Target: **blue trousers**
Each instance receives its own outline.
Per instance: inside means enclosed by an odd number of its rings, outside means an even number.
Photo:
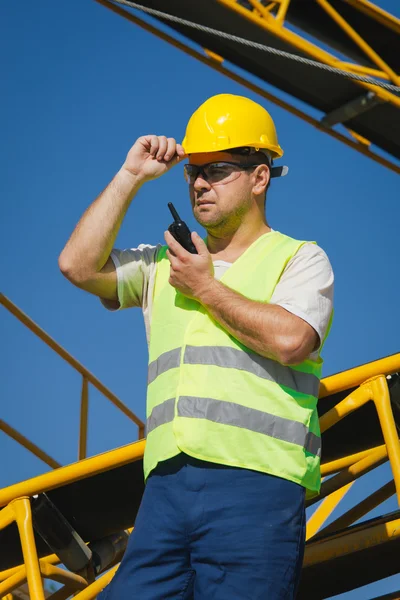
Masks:
[[[303,558],[305,530],[304,488],[284,479],[245,469],[223,466],[194,459],[184,454],[159,464],[149,477],[133,531],[121,565],[109,586],[98,596],[98,600],[188,600],[291,600],[295,598]]]

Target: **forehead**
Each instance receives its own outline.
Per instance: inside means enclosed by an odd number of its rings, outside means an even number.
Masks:
[[[222,161],[229,161],[240,162],[240,157],[233,155],[227,151],[221,151],[217,152],[199,153],[194,153],[189,155],[189,163],[191,164],[200,166],[208,163]]]

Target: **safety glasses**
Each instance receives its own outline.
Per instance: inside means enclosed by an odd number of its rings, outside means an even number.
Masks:
[[[244,164],[222,161],[224,162],[214,162],[205,164],[200,166],[191,164],[184,164],[184,174],[186,181],[190,184],[194,184],[200,174],[208,183],[213,185],[218,184],[226,184],[238,178],[241,171],[252,169],[260,164]]]

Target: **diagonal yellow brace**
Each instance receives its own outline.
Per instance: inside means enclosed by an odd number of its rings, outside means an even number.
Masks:
[[[47,563],[41,563],[41,572],[44,577],[63,584],[67,585],[70,589],[75,590],[79,590],[84,589],[88,586],[88,581],[83,577],[75,573],[68,571]]]
[[[276,16],[276,20],[279,25],[283,25],[289,6],[291,0],[281,0],[281,4],[279,8]]]
[[[26,570],[24,566],[17,571],[10,577],[0,583],[0,598],[16,589],[26,582]]]
[[[2,581],[13,575],[22,568],[25,568],[24,563],[12,568],[0,572],[0,581]],[[42,563],[53,564],[57,564],[61,562],[57,555],[53,554],[42,558],[39,560],[40,566]]]
[[[369,455],[361,460],[345,469],[333,477],[329,479],[322,484],[319,496],[312,498],[307,501],[306,505],[310,506],[318,502],[319,500],[328,496],[337,490],[357,479],[379,466],[388,460],[386,445],[383,446],[370,452]]]
[[[363,384],[331,409],[320,418],[320,429],[322,433],[331,428],[342,419],[356,410],[366,403],[371,399],[371,392],[370,387]]]
[[[336,531],[347,528],[367,514],[383,502],[396,493],[394,481],[392,480],[374,492],[369,496],[353,507],[327,526],[321,531],[321,534],[332,534]]]
[[[252,6],[262,17],[263,18],[267,20],[274,20],[274,18],[270,11],[272,8],[272,6],[268,7],[270,8],[264,6],[259,0],[249,0],[249,1]],[[280,0],[278,0],[279,2],[280,4]]]
[[[371,47],[346,21],[329,3],[327,0],[316,0],[317,2],[350,38],[370,59],[373,62],[387,74],[396,85],[398,85],[400,81],[399,77],[389,66]]]
[[[97,596],[110,582],[118,568],[119,564],[111,569],[106,573],[100,577],[94,582],[84,590],[80,592],[74,596],[74,600],[94,600]]]
[[[334,492],[326,498],[323,501],[307,522],[306,531],[306,540],[308,540],[316,534],[331,514],[335,509],[354,483],[354,481],[350,483]]]
[[[353,138],[361,144],[362,144],[367,147],[369,147],[371,144],[370,140],[367,139],[351,129],[347,128],[348,131]]]
[[[346,468],[367,457],[372,452],[376,450],[382,450],[386,445],[381,445],[376,447],[366,450],[350,455],[345,456],[342,458],[334,460],[328,463],[323,463],[321,466],[321,476],[324,477],[334,474]]]
[[[338,58],[319,47],[292,31],[282,26],[274,19],[267,20],[260,17],[233,0],[215,0],[220,4],[242,16],[251,22],[268,31],[282,41],[289,44],[302,53],[304,53],[316,61],[321,62],[333,67],[341,67],[341,62]],[[370,83],[359,81],[353,82],[366,90],[373,91],[382,101],[389,102],[395,106],[400,108],[400,97],[396,94]],[[393,80],[396,81],[397,75],[393,73],[394,77]],[[387,73],[388,66],[386,66],[385,70]]]
[[[374,4],[368,0],[343,0],[354,8],[363,13],[375,21],[378,22],[391,29],[396,33],[400,35],[400,19],[392,15],[375,4]]]
[[[5,528],[9,525],[14,521],[15,521],[15,515],[12,509],[8,506],[7,506],[0,511],[0,530]]]

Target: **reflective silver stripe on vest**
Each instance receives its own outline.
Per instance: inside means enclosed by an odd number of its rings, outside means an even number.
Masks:
[[[160,355],[159,358],[149,364],[148,371],[148,384],[155,380],[159,375],[173,368],[179,367],[180,363],[181,348],[176,348]]]
[[[205,419],[218,423],[242,428],[301,446],[307,451],[317,456],[321,456],[321,439],[310,431],[304,424],[230,402],[217,400],[210,398],[203,398],[187,396],[181,396],[178,401],[178,416],[183,417]]]
[[[175,397],[167,400],[153,408],[152,412],[147,420],[146,429],[147,435],[153,430],[161,425],[171,422],[174,418],[175,410],[174,411],[175,403]]]
[[[251,373],[261,378],[269,380],[278,384],[305,394],[317,397],[319,390],[319,380],[315,375],[297,371],[287,366],[282,365],[276,361],[266,358],[254,353],[250,353],[234,348],[219,346],[187,346],[185,350],[184,359],[184,363],[189,364],[198,364],[211,365],[229,368],[233,368]]]

